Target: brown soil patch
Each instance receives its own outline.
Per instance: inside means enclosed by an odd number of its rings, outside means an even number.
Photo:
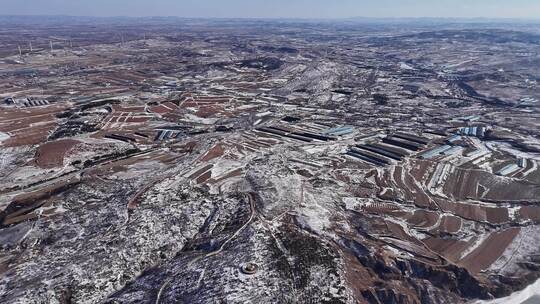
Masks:
[[[128,118],[123,122],[128,123],[142,123],[147,122],[152,118],[148,116],[137,116],[135,117],[130,117]]]
[[[496,224],[500,224],[505,223],[510,221],[510,218],[508,213],[508,209],[504,208],[486,208],[486,214],[487,220],[491,223]]]
[[[201,159],[201,161],[206,162],[216,158],[221,157],[224,153],[225,152],[223,147],[221,144],[217,144],[207,152]]]
[[[116,112],[120,112],[139,113],[145,113],[145,107],[143,106],[128,106],[116,105],[116,104],[111,106]]]
[[[438,213],[421,210],[419,210],[414,212],[413,216],[412,216],[408,219],[408,223],[416,227],[425,228],[431,227],[435,225],[436,224],[439,217]]]
[[[233,178],[239,176],[241,176],[243,172],[243,168],[238,168],[220,177],[215,179],[212,179],[208,182],[213,184],[216,183],[221,182],[227,179]]]
[[[443,239],[431,237],[423,240],[424,244],[434,251],[440,254],[450,261],[456,263],[459,259],[462,253],[474,240],[473,238],[470,242],[468,242],[455,239]]]
[[[438,230],[442,232],[451,233],[456,233],[460,230],[461,226],[461,219],[457,217],[453,216],[444,216],[441,220],[440,226],[439,226]]]
[[[212,177],[212,174],[211,170],[206,172],[197,178],[196,181],[199,184],[201,184],[207,181]]]
[[[65,156],[73,147],[79,143],[79,141],[68,139],[64,139],[66,140],[61,140],[52,142],[48,142],[41,145],[38,149],[36,153],[35,160],[37,166],[43,169],[48,169],[63,166],[63,161]]]
[[[221,107],[209,106],[200,106],[195,115],[202,118],[207,118],[212,117],[219,113],[222,109]]]
[[[499,258],[517,235],[521,228],[512,228],[499,232],[494,232],[477,248],[459,262],[472,273],[475,274],[487,268]]]
[[[213,166],[212,164],[208,165],[207,165],[198,170],[189,176],[188,178],[193,180],[205,172],[211,170]]]
[[[505,223],[510,221],[510,220],[507,208],[487,207],[462,203],[454,203],[441,200],[440,199],[439,204],[444,211],[449,212],[464,218],[476,221],[486,222],[486,221],[494,224],[498,224]]]
[[[56,126],[56,119],[55,114],[60,112],[65,109],[65,105],[49,105],[51,106],[28,109],[0,109],[0,132],[8,133],[11,137],[1,144],[8,147],[37,144],[45,141],[49,134]]]
[[[160,114],[164,114],[168,113],[173,112],[173,110],[166,107],[162,105],[157,105],[159,106],[153,106],[149,108],[151,112],[157,113]]]
[[[46,141],[50,133],[55,128],[51,125],[47,125],[40,128],[30,128],[23,132],[19,131],[15,133],[10,133],[11,137],[5,141],[1,144],[6,147],[13,147],[29,145],[34,145],[42,143]]]
[[[520,208],[519,213],[519,214],[522,219],[529,220],[536,222],[540,222],[540,207],[534,206],[524,206]]]

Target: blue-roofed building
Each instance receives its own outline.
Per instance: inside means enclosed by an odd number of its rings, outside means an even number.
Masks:
[[[485,132],[486,134],[487,128],[484,126],[475,126],[473,127],[463,127],[459,129],[456,133],[458,135],[466,136],[470,136],[482,138],[485,137]]]
[[[442,154],[447,155],[453,155],[461,151],[462,149],[462,148],[458,146],[455,146],[442,152]]]
[[[350,126],[343,126],[345,127],[341,127],[328,129],[320,133],[327,135],[338,136],[346,135],[354,132],[354,127]]]
[[[452,144],[460,140],[461,140],[462,137],[459,135],[454,135],[452,136],[448,139],[447,140],[448,143]]]
[[[425,152],[419,155],[419,158],[424,159],[430,159],[445,153],[447,151],[453,148],[449,145],[444,145]]]
[[[510,164],[506,166],[497,172],[496,174],[500,176],[506,176],[511,174],[514,173],[519,170],[519,166],[518,165],[514,163],[515,164]]]
[[[464,117],[460,120],[467,121],[476,121],[480,119],[480,116],[476,115],[472,115],[470,116]]]

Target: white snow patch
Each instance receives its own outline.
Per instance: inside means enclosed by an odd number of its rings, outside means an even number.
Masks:
[[[531,304],[540,302],[540,279],[534,283],[523,290],[516,292],[509,296],[504,298],[497,299],[485,301],[478,301],[474,304],[521,304],[529,300]]]
[[[465,250],[462,253],[460,257],[461,260],[471,253],[481,245],[490,235],[490,233],[484,233],[478,238],[477,238],[475,242]]]
[[[416,70],[411,66],[409,65],[404,62],[401,62],[399,66],[400,66],[400,69],[407,70]]]
[[[264,112],[258,113],[255,115],[258,117],[268,116],[271,116],[273,113],[269,111]]]
[[[185,114],[185,117],[192,122],[194,122],[209,125],[216,123],[219,120],[216,118],[202,118],[192,114]]]
[[[351,210],[359,210],[363,207],[367,207],[370,206],[373,202],[373,200],[368,198],[346,197],[342,199],[345,205],[346,209]]]
[[[537,161],[533,160],[528,160],[533,164],[532,167],[530,169],[524,172],[523,171],[523,176],[525,176],[525,177],[534,172],[538,169],[538,165]]]
[[[0,132],[0,143],[1,143],[6,140],[10,138],[11,137],[7,134],[2,132]]]
[[[515,221],[519,219],[519,212],[521,208],[520,206],[513,206],[508,208],[508,212],[509,216],[512,221]]]
[[[306,192],[306,201],[311,202],[306,206],[299,210],[301,214],[298,218],[301,222],[315,231],[322,234],[329,229],[332,225],[330,218],[332,217],[332,213],[319,204],[317,202],[317,198],[310,194]]]
[[[221,160],[214,165],[212,169],[212,177],[219,177],[229,173],[241,167],[243,167],[243,164],[239,162],[230,160],[221,159]]]

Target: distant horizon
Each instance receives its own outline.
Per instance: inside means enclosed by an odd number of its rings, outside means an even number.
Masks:
[[[57,17],[80,18],[111,19],[115,18],[136,19],[167,18],[190,19],[224,20],[308,20],[352,20],[356,19],[377,20],[419,20],[423,19],[446,20],[456,20],[479,21],[483,20],[532,21],[540,21],[540,17],[470,17],[448,16],[403,16],[405,17],[387,16],[376,17],[366,16],[336,17],[248,17],[223,17],[201,16],[187,16],[165,15],[142,15],[138,16],[126,15],[112,15],[108,16],[90,15],[51,14],[0,14],[0,18],[3,17]]]
[[[390,19],[403,18],[500,19],[540,19],[540,1],[536,0],[439,0],[435,1],[429,0],[335,0],[331,2],[327,0],[259,0],[101,0],[88,1],[84,0],[2,0],[2,14],[13,16],[39,15],[48,16],[128,17],[169,17],[215,19],[331,19],[376,18]]]

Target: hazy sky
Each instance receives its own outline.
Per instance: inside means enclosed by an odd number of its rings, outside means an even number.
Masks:
[[[369,17],[484,17],[529,18],[540,19],[540,0],[0,0],[0,14],[9,15],[62,15],[95,16],[170,16],[193,17],[286,17],[316,18]]]

